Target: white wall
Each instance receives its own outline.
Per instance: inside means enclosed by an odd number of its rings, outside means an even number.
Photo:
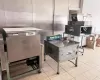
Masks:
[[[100,8],[99,10],[100,6],[100,0],[84,0],[83,9],[83,13],[87,14],[86,13],[92,14],[92,22],[93,28],[94,28],[96,33],[100,33]]]

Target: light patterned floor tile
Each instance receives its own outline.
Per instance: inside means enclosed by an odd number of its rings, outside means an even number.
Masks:
[[[83,75],[77,75],[79,76],[75,77],[75,80],[89,80]]]
[[[74,78],[70,80],[76,80]]]
[[[79,56],[78,63],[78,67],[76,67],[71,63],[67,61],[62,63],[60,63],[60,73],[59,75],[55,74],[57,73],[57,64],[51,57],[47,56],[46,55],[46,60],[43,64],[42,69],[42,73],[40,74],[32,74],[34,75],[27,76],[23,78],[17,80],[100,80],[100,48],[96,48],[95,50],[89,49],[85,49],[85,52],[83,56]]]
[[[100,71],[100,65],[98,66],[93,67],[93,69],[95,69],[99,71]]]
[[[68,71],[74,68],[76,66],[71,63],[72,62],[67,61],[60,64],[60,66],[66,71]]]
[[[36,80],[37,79],[35,74],[33,75],[27,76],[23,78],[17,80]]]
[[[94,67],[99,66],[93,62],[86,62],[88,63],[84,63],[91,67]]]
[[[60,75],[63,80],[70,80],[74,78],[66,72],[67,73],[64,73]]]
[[[97,78],[93,79],[94,80],[100,80],[100,77],[95,77]]]
[[[76,67],[71,70],[67,72],[72,75],[73,77],[77,77],[76,76],[81,74],[87,71],[87,69],[83,67]]]
[[[62,76],[53,76],[55,77],[50,77],[51,80],[64,80],[64,79],[60,77]]]
[[[55,71],[49,66],[42,68],[44,72]]]
[[[88,80],[92,80],[98,76],[94,74],[96,73],[91,73],[91,71],[88,71],[82,74],[83,76],[84,74],[84,78],[85,76]]]
[[[48,79],[48,76],[44,73],[40,73],[42,74],[37,74],[36,76],[37,80],[43,80]]]
[[[55,78],[59,78],[63,80],[69,80],[74,78],[69,74],[66,72],[67,73],[58,74],[60,75],[56,74],[49,77],[50,79],[54,79],[55,80]]]
[[[48,62],[46,63],[50,65],[49,66],[57,73],[57,62],[56,62],[53,60],[49,60],[45,62]],[[60,68],[60,73],[65,73],[66,72],[60,65],[59,70]]]
[[[51,71],[45,72],[46,75],[50,77],[56,75],[56,72],[53,70],[49,70]]]

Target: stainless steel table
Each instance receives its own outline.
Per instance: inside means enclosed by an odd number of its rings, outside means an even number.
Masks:
[[[58,40],[52,41],[46,41],[45,39],[44,44],[44,50],[45,48],[44,53],[45,61],[46,59],[45,55],[47,54],[48,55],[55,60],[58,64],[57,70],[57,74],[59,74],[59,63],[64,61],[68,60],[68,61],[73,62],[69,60],[72,60],[75,59],[75,63],[74,64],[77,68],[78,54],[78,47],[79,43],[74,41],[62,41],[60,40],[56,41]]]

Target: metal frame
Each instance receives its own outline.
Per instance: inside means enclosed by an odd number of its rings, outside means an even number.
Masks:
[[[31,70],[23,73],[22,74],[18,74],[18,75],[12,78],[11,78],[9,66],[10,64],[8,57],[8,53],[7,51],[6,58],[6,67],[7,75],[7,79],[10,80],[14,78],[16,78],[20,76],[22,76],[30,72],[34,71],[38,71],[38,73],[41,73],[42,63],[41,64],[42,59],[42,55],[43,54],[39,55],[39,69],[35,70]],[[24,60],[26,60],[25,58]],[[20,62],[19,60],[18,62]],[[41,50],[41,52],[42,52],[42,51]],[[33,57],[34,57],[34,56],[33,55]],[[23,60],[22,59],[22,61],[23,61]]]
[[[82,56],[84,52],[84,47],[82,45],[84,35],[83,37],[82,35],[81,42],[81,46],[78,48],[81,48],[83,51],[78,51],[82,53]]]
[[[1,62],[1,58],[0,60],[0,80],[2,80],[2,71]]]
[[[8,80],[12,80],[13,79],[24,75],[30,72],[37,71],[39,72],[37,73],[41,73],[41,62],[40,64],[41,59],[39,55],[39,69],[35,70],[31,70],[23,73],[22,74],[18,74],[17,76],[11,78],[10,71],[9,67],[10,63],[7,56],[6,55],[7,62],[6,60],[6,65],[7,77]]]
[[[84,51],[84,47],[82,45],[83,38],[84,36],[82,34],[81,42],[81,46],[78,47],[81,49],[83,50],[78,52],[82,53],[83,56]],[[64,38],[64,34],[66,34],[64,31],[63,36]],[[74,40],[74,35],[73,37],[73,42]],[[68,33],[68,35],[69,35],[69,34]]]
[[[60,74],[59,66],[60,67],[60,55],[59,55],[59,47],[55,46],[54,44],[51,43],[49,43],[49,41],[46,41],[46,40],[44,41],[44,61],[46,61],[46,56],[47,54],[57,62],[57,74]],[[48,47],[47,46],[49,44],[55,47],[56,48],[58,49],[57,52],[50,53],[48,52]],[[72,62],[71,60],[67,60],[74,64],[76,68],[78,66],[78,56],[77,57],[75,57],[75,62]],[[56,57],[57,59],[54,59],[54,57],[52,57],[52,55],[49,54],[54,54],[54,55],[57,54]],[[76,51],[76,55],[78,55],[78,51]],[[52,49],[57,50],[53,48]],[[78,50],[78,47],[77,47]],[[56,53],[54,54],[54,53]],[[50,46],[49,46],[50,47]]]

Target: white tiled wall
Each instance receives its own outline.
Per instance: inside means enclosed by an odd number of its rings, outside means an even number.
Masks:
[[[92,14],[92,24],[95,30],[93,30],[97,33],[100,33],[100,9],[99,11],[100,4],[100,0],[84,0],[83,9],[83,13],[85,14],[89,13],[87,14]]]

